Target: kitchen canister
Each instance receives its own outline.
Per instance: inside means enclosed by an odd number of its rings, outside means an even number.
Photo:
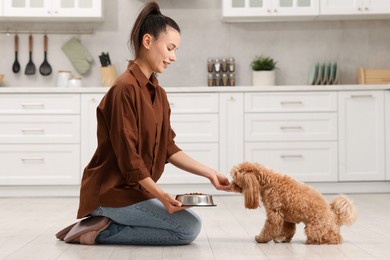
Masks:
[[[58,70],[57,87],[66,87],[68,86],[68,82],[71,77],[72,76],[70,71],[60,70],[59,72]]]
[[[81,87],[82,85],[82,81],[80,77],[71,77],[70,79],[69,77],[68,83],[68,87]]]

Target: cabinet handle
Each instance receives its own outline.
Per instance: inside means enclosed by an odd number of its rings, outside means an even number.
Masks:
[[[280,157],[283,159],[303,159],[303,155],[281,155]]]
[[[230,101],[236,101],[236,100],[232,95],[230,98]]]
[[[176,105],[174,104],[176,103],[171,102],[169,104],[171,107]]]
[[[283,105],[301,105],[304,103],[301,101],[281,101],[280,104]]]
[[[40,108],[42,109],[44,108],[44,104],[42,103],[22,103],[21,106],[25,109],[36,109]]]
[[[20,130],[23,132],[21,133],[26,134],[44,134],[45,130],[44,132],[44,129],[40,128],[25,128]]]
[[[282,126],[279,128],[283,131],[303,131],[303,127],[301,126]]]
[[[373,95],[351,95],[351,98],[373,98]]]
[[[42,157],[25,157],[21,158],[21,160],[23,163],[32,162],[39,162],[43,163],[44,162],[44,158]]]

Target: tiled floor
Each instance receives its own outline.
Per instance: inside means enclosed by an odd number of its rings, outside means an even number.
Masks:
[[[304,244],[305,238],[302,224],[298,226],[297,233],[291,243],[283,244],[270,243],[266,244],[256,244],[253,237],[260,231],[265,218],[263,209],[253,210],[244,209],[241,196],[214,196],[214,201],[219,206],[211,208],[196,208],[195,210],[201,217],[203,221],[203,229],[196,241],[190,245],[171,247],[128,246],[90,246],[72,245],[56,240],[54,234],[65,225],[74,222],[78,200],[74,198],[0,198],[1,217],[0,228],[0,259],[51,259],[148,259],[152,260],[157,259],[205,260],[218,259],[224,260],[235,259],[327,259],[331,260],[344,259],[390,259],[390,194],[348,195],[353,199],[358,211],[358,221],[351,227],[342,227],[342,234],[345,242],[340,245],[334,245],[308,246]]]

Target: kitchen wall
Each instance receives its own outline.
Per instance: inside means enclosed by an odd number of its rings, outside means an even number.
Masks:
[[[158,0],[162,12],[176,20],[182,28],[182,42],[177,54],[177,60],[159,79],[161,84],[166,87],[205,86],[207,82],[206,62],[208,57],[235,57],[237,66],[237,85],[251,85],[251,71],[249,65],[254,56],[264,54],[273,56],[278,62],[277,85],[297,85],[306,84],[310,67],[317,61],[332,62],[336,61],[341,67],[341,84],[356,84],[356,70],[357,66],[370,67],[390,67],[390,20],[329,21],[252,23],[222,23],[221,18],[221,0]],[[98,56],[101,51],[109,51],[113,64],[117,67],[118,73],[124,70],[131,55],[127,43],[131,27],[140,9],[147,0],[112,0],[104,2],[104,21],[96,23],[46,23],[14,22],[0,21],[0,30],[88,30],[93,28],[96,33],[77,36],[94,57],[93,68],[87,75],[83,75],[83,85],[87,87],[103,86],[101,81]],[[74,35],[49,34],[49,44],[48,59],[53,69],[52,76],[44,77],[38,73],[32,76],[27,76],[23,73],[28,60],[28,34],[20,35],[20,47],[19,60],[23,69],[17,74],[12,74],[12,66],[14,59],[13,45],[14,35],[0,34],[0,74],[6,74],[5,86],[22,87],[55,86],[59,70],[71,70],[76,76],[78,75],[61,49],[63,44]],[[43,34],[36,34],[34,38],[33,60],[38,69],[43,60]]]

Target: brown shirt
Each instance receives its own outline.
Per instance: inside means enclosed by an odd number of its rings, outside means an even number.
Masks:
[[[170,125],[170,109],[166,93],[162,87],[158,85],[158,81],[154,75],[148,80],[135,62],[129,62],[128,69],[120,76],[106,94],[97,108],[97,132],[98,146],[90,162],[84,170],[80,192],[80,202],[77,218],[83,218],[99,206],[110,207],[121,207],[133,204],[153,197],[139,185],[138,181],[148,177],[157,182],[161,176],[168,158],[180,150],[175,144],[174,140],[175,134]]]

